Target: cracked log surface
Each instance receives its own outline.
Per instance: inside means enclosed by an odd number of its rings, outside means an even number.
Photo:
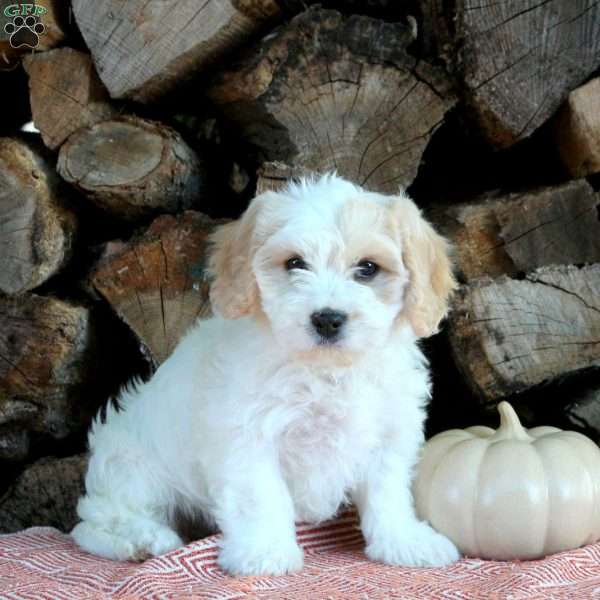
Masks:
[[[37,526],[53,527],[68,533],[79,520],[75,511],[78,498],[84,491],[84,476],[88,461],[86,455],[76,455],[64,458],[44,458],[27,467],[16,480],[0,498],[0,532],[5,533],[16,532],[28,527]]]
[[[33,120],[46,146],[51,149],[56,149],[73,133],[82,127],[86,127],[118,115],[118,110],[116,106],[111,105],[109,96],[96,73],[90,55],[71,48],[61,48],[46,52],[31,54],[23,59],[23,65],[29,77],[30,99]]]
[[[513,276],[552,264],[579,264],[600,262],[600,194],[595,192],[584,179],[553,187],[544,188],[529,192],[503,195],[491,194],[468,203],[453,205],[435,211],[432,218],[440,228],[454,243],[456,265],[460,276],[465,282],[483,276],[497,277],[503,274]]]
[[[141,102],[153,101],[185,79],[212,64],[233,49],[239,46],[279,14],[280,10],[276,0],[223,0],[198,2],[194,0],[163,0],[157,3],[144,0],[93,0],[73,0],[72,4],[75,18],[86,43],[92,54],[100,76],[113,98],[128,98]]]
[[[60,175],[100,207],[120,218],[131,219],[163,212],[175,212],[192,207],[200,196],[205,179],[205,172],[202,164],[194,152],[176,131],[160,123],[133,117],[122,117],[102,122],[76,132],[61,146],[57,168]]]
[[[408,186],[414,179],[426,144],[454,102],[447,79],[440,71],[408,54],[406,49],[414,40],[414,32],[409,26],[358,16],[345,17],[335,11],[311,8],[273,32],[236,64],[217,75],[208,95],[240,129],[246,139],[259,148],[265,161],[281,161],[293,169],[323,172],[332,170],[372,190],[395,193],[401,185]]]
[[[144,233],[128,243],[109,242],[91,277],[92,284],[134,332],[155,363],[159,364],[167,358],[183,334],[197,318],[203,318],[210,315],[210,306],[208,296],[209,283],[205,274],[205,258],[209,234],[219,222],[191,210],[177,216],[166,215],[158,217]]]
[[[556,111],[572,89],[584,82],[598,67],[600,60],[600,36],[597,31],[600,20],[600,2],[596,0],[458,0],[452,4],[441,0],[428,0],[423,3],[427,39],[433,40],[463,89],[467,101],[488,140],[499,147],[506,147],[530,135]]]
[[[565,166],[571,175],[575,177],[583,177],[600,172],[600,77],[597,77],[571,93],[561,110],[555,123],[556,138],[561,158]]]
[[[455,299],[453,317],[449,322],[449,336],[455,360],[466,379],[484,403],[494,403],[506,396],[587,368],[600,366],[600,263],[579,268],[572,266],[543,267],[529,274],[522,280],[516,280],[503,276],[496,280],[482,279],[461,287]]]
[[[71,258],[73,239],[76,231],[76,220],[72,211],[66,207],[64,200],[64,186],[50,165],[35,145],[16,138],[0,138],[0,292],[11,295],[23,293],[38,286],[60,270]]]
[[[60,440],[87,422],[106,392],[106,386],[114,367],[105,353],[100,352],[99,338],[102,334],[94,314],[86,307],[54,298],[30,294],[16,298],[0,297],[0,459],[24,460],[29,452],[30,433],[41,434]]]

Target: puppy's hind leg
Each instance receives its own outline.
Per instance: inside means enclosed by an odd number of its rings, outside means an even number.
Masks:
[[[145,518],[132,512],[122,513],[109,515],[109,520],[103,521],[94,518],[81,521],[71,532],[72,537],[81,548],[96,555],[117,560],[143,561],[153,556],[161,555],[184,545],[180,537],[169,526],[151,518]],[[96,513],[98,507],[97,498],[83,497],[78,506],[78,513],[82,516],[88,513]]]
[[[86,478],[87,494],[80,499],[77,509],[78,514],[82,520],[70,533],[80,547],[96,555],[119,560],[141,560],[168,552],[183,545],[183,541],[171,527],[169,521],[172,499],[168,489],[148,462],[113,455],[103,459],[92,456]]]

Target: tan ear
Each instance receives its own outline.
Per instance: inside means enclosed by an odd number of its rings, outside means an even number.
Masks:
[[[257,249],[263,241],[257,231],[257,219],[267,198],[275,194],[267,193],[255,198],[241,218],[218,228],[211,236],[212,247],[208,267],[213,279],[210,290],[210,298],[213,311],[226,318],[238,318],[251,313],[259,306],[259,292],[252,266],[252,260]]]
[[[433,229],[429,222],[424,219],[416,205],[404,194],[397,198],[395,206],[396,217],[400,228],[404,263],[411,275],[405,297],[405,305],[402,314],[410,323],[417,337],[427,337],[436,333],[440,322],[447,315],[451,294],[456,288],[456,281],[453,275],[449,243]]]

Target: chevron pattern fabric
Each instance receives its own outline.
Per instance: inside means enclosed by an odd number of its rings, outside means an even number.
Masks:
[[[219,544],[218,535],[195,542],[163,556],[138,564],[101,559],[80,551],[69,536],[51,528],[35,527],[16,534],[0,535],[0,599],[59,600],[117,598],[180,599],[189,598],[217,600],[257,599],[298,600],[379,600],[387,599],[428,600],[447,599],[474,600],[575,599],[600,598],[600,543],[554,555],[543,560],[524,562],[496,562],[465,558],[451,567],[440,569],[422,569],[387,566],[369,561],[362,552],[363,543],[354,514],[346,513],[337,519],[317,527],[298,525],[298,538],[305,551],[305,567],[302,572],[280,577],[230,577],[220,570],[216,562]]]

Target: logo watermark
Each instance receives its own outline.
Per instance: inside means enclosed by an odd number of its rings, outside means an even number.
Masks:
[[[47,8],[39,4],[23,3],[15,3],[5,7],[3,11],[3,15],[11,20],[4,25],[4,31],[9,37],[9,43],[14,49],[24,47],[34,49],[39,45],[39,36],[44,34],[45,30],[45,26],[41,21],[41,17],[48,12]]]
[[[44,6],[37,4],[12,4],[4,8],[3,12],[6,17],[25,16],[31,15],[39,17],[48,12]]]

